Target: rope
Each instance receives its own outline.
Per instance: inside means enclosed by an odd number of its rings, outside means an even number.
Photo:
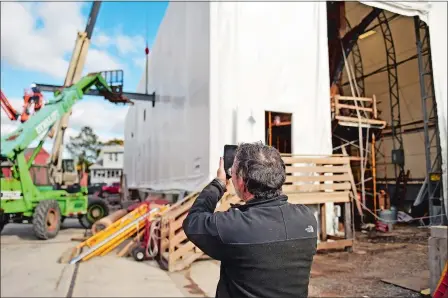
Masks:
[[[361,117],[359,110],[358,104],[356,100],[354,100],[354,101],[356,108],[357,115],[358,121],[358,132],[360,155],[361,177],[362,184],[361,185],[361,190],[362,194],[361,203],[365,200],[365,195],[364,172],[364,156],[363,154],[364,148],[362,128]],[[351,73],[348,61],[347,60],[342,42],[341,41],[341,46],[344,59],[344,62],[347,67],[345,67],[348,77],[350,84],[352,95],[356,95],[360,91],[357,89],[358,92],[355,92],[353,86]],[[363,223],[363,216],[361,216],[361,220]]]
[[[156,232],[160,231],[161,224],[161,220],[160,219],[156,219],[151,222],[151,223],[148,240],[146,244],[147,249],[146,250],[146,257],[153,258],[157,256],[159,247],[158,246],[159,241],[162,237],[157,236]]]

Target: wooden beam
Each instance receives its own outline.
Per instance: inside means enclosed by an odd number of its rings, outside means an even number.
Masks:
[[[285,193],[302,192],[319,192],[327,190],[350,190],[352,185],[348,182],[343,182],[345,183],[313,184],[289,185],[283,185],[282,189]]]
[[[350,191],[344,192],[332,192],[310,193],[285,193],[288,197],[288,202],[294,204],[299,204],[310,205],[328,203],[341,203],[350,202]]]

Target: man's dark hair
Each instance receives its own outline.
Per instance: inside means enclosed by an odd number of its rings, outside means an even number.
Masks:
[[[238,146],[235,157],[236,174],[243,179],[247,188],[247,191],[257,197],[271,198],[281,193],[281,188],[285,181],[286,177],[285,170],[285,166],[278,150],[273,147],[265,145],[261,142],[254,143],[243,143]]]

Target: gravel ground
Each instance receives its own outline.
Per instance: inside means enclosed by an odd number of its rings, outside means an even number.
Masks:
[[[309,293],[310,297],[335,297],[339,296],[350,297],[420,297],[421,294],[382,282],[380,279],[411,276],[424,270],[428,270],[428,252],[427,243],[430,229],[397,225],[391,233],[378,232],[369,234],[357,233],[354,253],[338,252],[319,253],[315,257],[311,274]]]

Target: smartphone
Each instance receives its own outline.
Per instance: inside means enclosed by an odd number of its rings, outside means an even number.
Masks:
[[[224,167],[226,174],[226,178],[229,179],[231,178],[231,170],[235,157],[238,146],[236,145],[225,145],[224,148]]]

